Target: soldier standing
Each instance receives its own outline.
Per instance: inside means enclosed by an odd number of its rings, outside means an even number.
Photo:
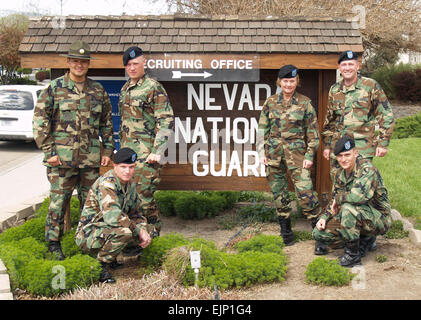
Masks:
[[[323,155],[327,160],[331,160],[331,164],[332,170],[339,168],[331,149],[339,138],[345,134],[353,136],[357,147],[361,156],[370,160],[375,156],[382,157],[386,155],[390,139],[393,131],[394,123],[392,108],[384,92],[379,84],[373,79],[360,76],[358,73],[359,66],[358,55],[352,51],[345,51],[340,56],[338,60],[339,70],[343,78],[342,80],[334,84],[330,89],[326,116],[321,134],[323,139],[324,148]],[[377,124],[379,128],[379,134],[377,137],[374,130]]]
[[[121,90],[119,101],[119,109],[121,117],[121,122],[119,134],[121,146],[133,148],[139,156],[134,178],[137,185],[137,189],[142,202],[142,209],[150,224],[154,224],[158,236],[161,226],[158,209],[153,196],[160,179],[161,166],[160,161],[165,149],[168,138],[174,125],[173,111],[164,87],[157,81],[151,78],[146,74],[144,69],[146,61],[142,51],[139,47],[134,46],[127,49],[123,55],[123,64],[130,79],[126,83]]]
[[[319,135],[317,123],[317,116],[309,98],[297,92],[296,88],[299,82],[298,69],[292,65],[286,65],[279,69],[277,84],[282,90],[281,94],[276,94],[268,98],[264,104],[259,119],[259,134],[264,138],[264,142],[258,141],[257,147],[261,162],[267,166],[267,178],[273,194],[281,230],[281,235],[286,245],[293,245],[294,239],[291,227],[290,213],[291,209],[288,188],[287,171],[290,176],[304,214],[311,222],[314,228],[319,212],[319,206],[317,193],[313,189],[310,170],[313,164],[314,156],[319,144]]]
[[[332,152],[332,148],[338,139],[345,134],[352,136],[362,158],[372,161],[374,156],[381,157],[385,157],[394,126],[394,121],[392,108],[384,92],[379,84],[373,79],[360,76],[358,73],[359,66],[358,55],[352,51],[346,51],[340,54],[338,61],[339,67],[338,67],[343,79],[333,85],[330,89],[326,116],[321,134],[324,146],[323,155],[325,159],[330,160],[330,173],[332,181],[337,171],[340,167]],[[375,129],[378,125],[379,134],[376,136]],[[376,249],[376,244],[374,241],[371,251]]]
[[[141,202],[136,190],[136,184],[132,179],[136,166],[137,155],[131,148],[122,148],[115,154],[113,168],[95,181],[90,190],[77,228],[75,239],[76,243],[82,250],[96,255],[102,266],[102,271],[100,277],[101,282],[113,283],[115,281],[109,270],[119,266],[117,259],[118,254],[131,244],[140,248],[146,248],[151,242],[146,218],[141,213]]]
[[[61,260],[65,258],[61,249],[60,240],[63,233],[65,211],[74,189],[77,189],[81,210],[90,187],[99,176],[99,165],[108,166],[114,148],[112,135],[111,106],[109,96],[100,83],[87,78],[87,73],[91,58],[89,44],[78,40],[72,44],[66,57],[69,70],[65,75],[54,80],[48,86],[40,95],[34,111],[33,125],[34,137],[38,147],[44,152],[44,164],[47,168],[47,176],[50,183],[50,203],[46,223],[45,237],[50,251],[57,259]],[[99,136],[101,136],[103,148],[103,156],[100,155],[100,143]]]
[[[361,257],[364,257],[375,241],[377,235],[386,233],[392,222],[390,213],[391,209],[386,188],[380,174],[370,160],[361,156],[352,137],[345,135],[335,143],[334,154],[340,166],[336,173],[331,201],[327,208],[326,212],[322,215],[313,231],[314,238],[319,244],[319,250],[316,254],[320,255],[328,253],[327,245],[332,244],[336,246],[345,246],[344,253],[339,262],[343,266],[350,267],[361,262]]]

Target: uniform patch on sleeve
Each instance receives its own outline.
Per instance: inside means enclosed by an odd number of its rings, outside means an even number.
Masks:
[[[106,179],[105,179],[103,183],[103,186],[106,188],[113,190],[115,190],[115,185],[112,180]]]

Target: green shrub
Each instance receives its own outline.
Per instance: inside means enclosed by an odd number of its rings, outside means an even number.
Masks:
[[[142,265],[157,267],[161,266],[166,254],[172,249],[176,247],[182,246],[187,244],[189,242],[180,234],[170,234],[168,235],[162,236],[154,238],[151,242],[151,244],[142,251],[141,261]]]
[[[74,240],[75,228],[72,229],[64,234],[61,242],[63,250],[67,258],[63,261],[58,261],[48,260],[52,257],[48,252],[45,240],[45,221],[48,210],[49,202],[47,198],[36,212],[36,217],[30,220],[26,221],[23,225],[5,230],[0,236],[0,257],[7,268],[12,284],[13,288],[19,287],[26,290],[32,294],[50,296],[58,293],[65,292],[77,287],[85,287],[98,280],[101,269],[99,262],[87,255],[81,255],[80,250],[76,245]],[[66,273],[64,289],[54,289],[52,284],[56,275],[51,269],[57,265],[63,266]],[[78,199],[72,197],[70,209],[72,225],[76,225],[80,216]]]
[[[395,138],[399,139],[413,137],[421,137],[421,112],[418,113],[414,115],[402,118],[396,119],[395,124],[394,130],[392,135],[392,139]]]
[[[239,197],[238,201],[243,202],[261,202],[266,200],[270,200],[267,198],[273,198],[272,194],[262,192],[248,191],[241,191]]]
[[[217,215],[226,206],[226,202],[225,198],[219,195],[215,194],[208,196],[199,193],[191,192],[186,192],[181,195],[175,202],[174,206],[175,210],[177,216],[183,219],[202,219],[206,217],[211,217]]]
[[[403,222],[399,220],[394,220],[396,221],[393,221],[389,230],[388,230],[384,236],[385,238],[390,239],[399,239],[408,237],[409,233],[409,231],[405,231],[403,228]]]
[[[243,207],[242,207],[237,210],[237,213],[242,219],[257,222],[272,222],[277,221],[276,209],[271,207],[267,207],[264,203],[255,203],[249,206]]]
[[[175,215],[184,219],[201,219],[214,216],[224,210],[233,208],[240,195],[238,192],[230,191],[203,191],[199,192],[189,191],[157,191],[154,195],[158,207],[162,215],[167,216],[171,216]]]
[[[83,253],[81,249],[77,246],[75,242],[75,238],[76,228],[73,228],[65,233],[62,238],[61,240],[61,244],[62,250],[65,256],[67,257],[71,257],[78,254],[82,254]]]
[[[284,243],[281,237],[277,236],[269,235],[262,235],[264,234],[253,237],[249,240],[239,242],[234,247],[240,252],[252,251],[263,252],[270,252],[279,254],[283,254]]]
[[[175,192],[162,191],[158,191],[154,193],[154,198],[156,202],[161,214],[164,216],[174,216],[175,214],[174,204],[178,197],[179,193]]]
[[[350,271],[350,269],[345,268],[341,266],[337,260],[330,260],[323,257],[318,257],[311,262],[307,267],[305,274],[306,276],[306,282],[319,285],[330,286],[343,286],[348,284],[352,279],[354,275]]]
[[[170,251],[163,262],[163,266],[169,273],[178,277],[186,286],[195,284],[195,274],[189,263],[189,258],[188,254],[190,250],[201,250],[201,266],[198,279],[198,286],[203,287],[207,286],[213,288],[215,284],[218,288],[225,289],[232,287],[245,287],[257,283],[261,283],[277,281],[283,281],[286,273],[288,260],[282,250],[284,244],[279,237],[260,235],[238,244],[239,253],[228,253],[223,251],[217,250],[214,244],[198,239],[184,246],[175,248]]]
[[[61,293],[67,292],[75,288],[88,286],[97,281],[98,281],[101,270],[100,264],[97,260],[86,255],[77,255],[62,261],[55,261],[35,259],[29,262],[25,269],[23,280],[22,282],[27,290],[33,294],[45,296],[52,296]],[[63,278],[58,277],[62,274]]]
[[[6,230],[0,234],[0,243],[5,242],[15,241],[23,239],[27,237],[31,237],[39,241],[44,241],[45,237],[45,219],[43,216],[38,218],[34,218],[27,221],[22,225],[17,227],[10,228]]]

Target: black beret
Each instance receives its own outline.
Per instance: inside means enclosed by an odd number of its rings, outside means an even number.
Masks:
[[[136,152],[129,148],[122,148],[114,154],[114,158],[113,162],[116,164],[122,163],[129,164],[135,163],[136,159],[137,161],[137,156]]]
[[[282,67],[281,67],[278,73],[278,77],[279,79],[286,78],[293,78],[297,76],[298,74],[298,68],[293,65],[286,65]]]
[[[136,46],[132,46],[125,51],[123,55],[123,64],[125,67],[128,63],[128,61],[135,58],[143,55],[143,53],[142,49]]]
[[[334,154],[337,155],[342,152],[351,150],[351,149],[355,147],[355,143],[353,138],[348,135],[345,135],[339,139],[336,143],[334,149]]]
[[[339,64],[343,61],[350,60],[358,60],[358,54],[350,50],[349,50],[341,53],[338,60],[338,64]]]

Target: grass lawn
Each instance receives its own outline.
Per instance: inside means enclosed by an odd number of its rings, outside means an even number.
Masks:
[[[400,212],[404,217],[417,217],[417,220],[421,220],[421,138],[407,138],[405,139],[392,139],[389,146],[387,155],[382,158],[374,158],[374,164],[379,169],[389,193],[389,199],[393,208]]]

